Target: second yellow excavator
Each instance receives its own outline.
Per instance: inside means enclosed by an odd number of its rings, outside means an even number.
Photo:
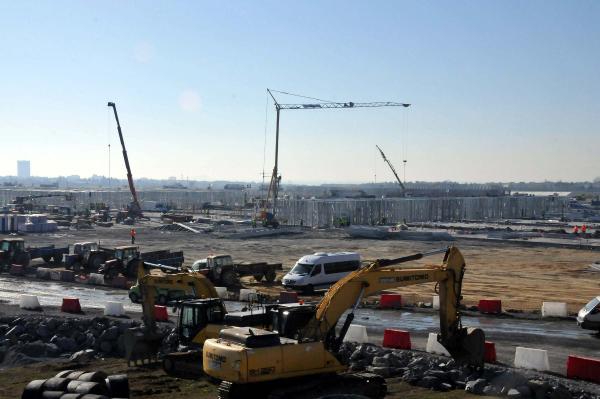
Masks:
[[[221,330],[218,339],[205,340],[203,351],[204,373],[223,381],[219,388],[220,398],[241,398],[253,392],[254,397],[267,397],[266,393],[275,387],[286,396],[286,388],[297,384],[290,384],[290,380],[311,376],[333,375],[347,370],[347,365],[341,363],[336,354],[353,319],[355,311],[363,298],[383,290],[422,283],[437,282],[439,286],[440,306],[440,333],[437,338],[457,362],[482,368],[484,353],[484,332],[477,328],[462,328],[459,309],[465,265],[464,258],[457,248],[451,247],[445,250],[422,253],[394,259],[380,259],[350,274],[332,286],[312,313],[301,307],[282,312],[273,312],[273,331],[254,328],[230,328]],[[345,386],[355,386],[353,393],[363,392],[365,396],[380,397],[386,393],[384,380],[371,374],[343,373],[337,376],[348,376]],[[401,264],[442,252],[446,253],[441,266],[410,268],[396,268]],[[335,329],[338,321],[347,309],[351,309],[340,329]],[[305,384],[317,378],[310,378],[299,384]],[[333,380],[328,377],[323,383],[328,384]]]

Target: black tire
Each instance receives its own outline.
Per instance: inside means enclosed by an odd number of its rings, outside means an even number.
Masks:
[[[104,383],[106,378],[107,378],[107,374],[101,371],[96,371],[94,372],[87,372],[81,375],[78,379],[80,381],[89,382]]]
[[[21,399],[39,399],[43,391],[43,386],[46,380],[34,380],[29,382],[25,388],[22,394]]]
[[[260,282],[262,280],[263,276],[262,274],[257,274],[253,275],[254,279],[258,282]]]
[[[172,359],[167,355],[166,355],[162,363],[162,367],[166,374],[170,375],[174,373],[175,371],[175,361]]]
[[[82,267],[81,263],[80,262],[76,262],[71,265],[71,269],[75,272],[77,272],[81,271]]]
[[[44,391],[42,395],[42,398],[45,399],[60,399],[64,394],[64,392],[62,391]]]
[[[69,382],[69,383],[66,390],[69,393],[75,393],[78,386],[85,382],[83,381],[73,380]]]
[[[45,391],[47,390],[50,391],[66,391],[68,385],[71,380],[67,378],[62,378],[54,377],[47,380],[46,381],[43,386]]]
[[[65,378],[67,378],[71,380],[76,380],[82,375],[86,373],[86,371],[75,371],[71,373]]]
[[[55,375],[55,377],[60,378],[68,378],[68,375],[74,371],[75,370],[63,370]]]
[[[166,296],[161,294],[157,296],[156,303],[163,306],[167,304],[168,300]]]
[[[128,295],[132,303],[140,303],[140,300],[139,295],[134,292],[130,292],[129,295]]]
[[[94,254],[96,255],[91,255],[89,260],[88,263],[88,267],[90,270],[97,271],[100,267],[105,261],[104,257],[100,254]]]
[[[92,394],[88,394],[81,396],[81,398],[79,399],[110,399],[110,398],[104,395]]]
[[[43,259],[45,263],[50,263],[50,262],[52,259],[52,255],[45,255],[47,256],[42,256],[42,260]]]
[[[226,287],[234,286],[238,285],[238,278],[236,274],[233,270],[226,270],[222,272],[221,277],[221,283]]]
[[[81,398],[83,395],[75,393],[66,393],[61,396],[60,399],[81,399]]]
[[[103,395],[108,394],[106,386],[104,380],[103,383],[91,382],[84,382],[77,386],[75,393],[85,394],[84,396],[88,394]]]
[[[23,252],[24,253],[19,253],[16,257],[15,255],[14,263],[18,265],[21,265],[25,267],[28,266],[31,260],[29,253]]]
[[[265,272],[265,277],[266,281],[270,283],[274,282],[276,277],[276,273],[274,269],[270,269]]]
[[[130,394],[129,382],[127,374],[119,374],[117,375],[112,375],[107,377],[106,382],[109,392],[112,397],[116,397],[129,398]]]

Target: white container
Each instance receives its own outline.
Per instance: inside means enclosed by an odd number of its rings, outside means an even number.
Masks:
[[[257,294],[255,289],[240,289],[239,298],[240,301],[247,301],[256,300]]]
[[[368,343],[368,337],[367,330],[365,326],[355,324],[351,324],[345,336],[343,341],[363,343]]]
[[[435,310],[439,310],[440,306],[440,304],[439,295],[433,295],[432,300],[432,308]]]
[[[568,315],[567,304],[560,302],[543,302],[542,307],[542,317],[567,317]]]
[[[33,295],[22,294],[20,298],[20,307],[21,309],[32,310],[40,310],[41,308],[39,301],[37,296]]]
[[[104,315],[109,316],[119,317],[123,315],[124,311],[123,307],[123,303],[119,302],[108,302],[105,304]]]
[[[223,299],[227,299],[228,298],[228,294],[227,287],[215,287],[216,290],[219,298]]]
[[[450,355],[446,348],[437,341],[438,334],[434,333],[429,333],[428,338],[428,340],[426,346],[426,352],[436,354],[447,356],[451,356]]]
[[[537,349],[521,347],[516,347],[514,363],[515,367],[521,368],[530,369],[541,371],[546,371],[550,370],[548,355],[546,350]]]

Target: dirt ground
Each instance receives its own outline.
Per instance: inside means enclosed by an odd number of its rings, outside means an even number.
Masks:
[[[217,399],[217,385],[205,378],[193,379],[184,379],[172,377],[164,373],[160,367],[136,367],[128,368],[124,359],[106,359],[95,361],[89,364],[59,363],[39,363],[23,367],[0,370],[0,399],[12,399],[20,397],[24,388],[29,381],[36,379],[48,379],[63,370],[101,370],[109,374],[128,374],[131,388],[131,398],[166,399],[185,399],[194,398]],[[409,385],[396,379],[389,379],[388,384],[388,393],[387,398],[422,399],[461,398],[474,397],[462,391],[454,391],[447,393],[435,392]]]
[[[600,253],[595,251],[555,248],[534,248],[509,244],[483,243],[459,240],[453,243],[462,250],[468,265],[463,287],[464,303],[475,306],[480,298],[497,298],[502,300],[504,309],[539,310],[543,301],[568,302],[570,312],[575,312],[592,297],[600,294],[600,273],[591,271],[590,264],[600,259]],[[248,240],[217,238],[209,234],[158,231],[149,227],[137,226],[137,243],[142,251],[161,249],[183,250],[187,265],[209,254],[229,253],[237,260],[264,260],[272,262],[282,262],[286,271],[302,256],[316,252],[357,251],[365,259],[397,257],[417,252],[440,248],[444,244],[432,242],[386,241],[348,238],[340,230],[320,231],[308,231],[303,235]],[[29,235],[25,237],[28,245],[56,244],[63,245],[85,240],[99,241],[103,245],[128,245],[129,231],[128,226],[116,226],[112,228],[62,232],[49,235]],[[430,302],[435,289],[433,284],[397,289],[409,301],[419,301]],[[244,284],[273,294],[280,290],[280,285],[267,286],[255,282],[250,278],[244,278]],[[415,263],[440,264],[441,254]]]

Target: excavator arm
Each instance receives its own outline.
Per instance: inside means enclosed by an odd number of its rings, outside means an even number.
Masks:
[[[468,329],[462,328],[459,309],[461,297],[462,281],[465,269],[464,258],[457,248],[451,247],[446,250],[413,255],[395,259],[380,259],[350,274],[332,286],[316,309],[315,317],[304,329],[304,337],[311,336],[315,339],[326,339],[327,345],[335,351],[341,343],[353,319],[355,310],[363,298],[384,290],[411,285],[435,282],[439,284],[440,308],[440,331],[439,340],[456,360],[478,366],[483,365],[484,335],[480,329]],[[400,264],[435,254],[445,252],[444,260],[441,266],[435,266],[419,268],[396,268]],[[339,335],[335,337],[335,328],[339,320],[347,309],[352,309],[341,328]]]

